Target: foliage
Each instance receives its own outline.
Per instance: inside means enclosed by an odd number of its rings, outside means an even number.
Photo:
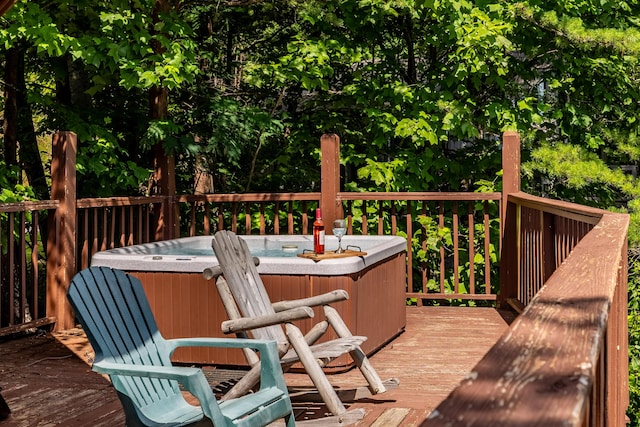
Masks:
[[[153,2],[84,2],[19,2],[4,18],[0,33],[5,49],[21,46],[27,49],[27,65],[30,79],[29,96],[36,108],[35,112],[43,118],[39,123],[39,132],[44,135],[55,129],[71,129],[79,135],[79,174],[86,186],[80,186],[81,196],[101,196],[136,193],[144,190],[153,156],[140,145],[143,136],[152,124],[148,118],[146,101],[140,102],[141,91],[155,85],[174,89],[191,81],[197,72],[193,51],[194,45],[189,36],[189,28],[183,25],[175,13],[161,15],[161,25],[152,25]]]
[[[17,167],[8,168],[4,162],[0,160],[0,203],[13,203],[22,202],[34,199],[34,194],[30,187],[14,183],[18,182],[17,177],[20,172]],[[8,250],[8,236],[9,238],[8,228],[12,227],[14,238],[19,239],[20,226],[19,217],[14,218],[14,224],[8,225],[9,215],[4,211],[0,216],[0,223],[5,224],[7,227],[0,227],[0,254],[6,254]],[[27,213],[26,220],[30,222],[31,218],[30,213]]]
[[[316,190],[319,183],[317,141],[323,131],[341,135],[346,187],[351,190],[474,190],[474,183],[493,175],[500,169],[500,133],[506,129],[519,129],[526,143],[527,175],[531,189],[575,201],[588,191],[594,196],[581,199],[602,206],[634,198],[635,181],[623,177],[610,167],[637,161],[638,86],[637,81],[638,24],[635,3],[603,1],[545,3],[532,1],[507,4],[481,1],[447,0],[441,2],[339,1],[316,2],[298,1],[255,2],[244,5],[186,2],[155,19],[152,1],[19,2],[4,19],[0,34],[6,49],[19,44],[28,46],[32,100],[45,120],[39,125],[42,133],[55,128],[82,129],[81,173],[114,175],[122,192],[144,190],[142,170],[152,167],[150,148],[157,140],[178,157],[183,191],[188,191],[194,168],[205,166],[214,177],[216,191]],[[171,90],[169,117],[154,122],[148,118],[144,91],[158,84]],[[59,85],[70,79],[72,102],[62,102]],[[94,158],[120,160],[102,168]],[[580,165],[568,163],[580,157]]]
[[[492,94],[491,89],[505,84],[500,76],[506,72],[507,24],[499,20],[497,14],[465,2],[444,2],[440,5],[391,4],[386,2],[372,2],[360,7],[348,2],[326,2],[322,8],[308,5],[300,10],[302,31],[289,45],[287,54],[268,64],[255,64],[247,67],[247,83],[287,94],[283,103],[296,106],[295,111],[300,120],[291,122],[291,139],[306,139],[309,131],[307,122],[321,124],[315,132],[334,131],[342,137],[342,154],[347,168],[347,181],[355,188],[383,188],[390,191],[402,189],[454,189],[467,188],[460,181],[461,162],[443,148],[451,140],[475,140],[495,118],[479,109],[470,92],[483,91],[492,112],[502,111],[509,103],[496,91]],[[479,83],[484,79],[489,83],[486,88]],[[441,90],[434,90],[434,82],[438,82]],[[498,131],[505,123],[494,123]]]
[[[0,193],[0,203],[8,203],[21,202],[34,199],[34,195],[30,187],[19,184],[14,184],[19,181],[17,178],[20,172],[17,167],[8,168],[4,161],[0,160],[0,187],[2,190]]]

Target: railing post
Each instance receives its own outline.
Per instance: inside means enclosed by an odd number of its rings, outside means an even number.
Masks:
[[[519,250],[518,225],[518,207],[508,202],[508,194],[520,192],[520,137],[518,133],[513,131],[508,131],[503,134],[502,143],[502,155],[503,181],[501,207],[501,220],[500,227],[501,231],[500,260],[500,287],[498,303],[500,307],[506,307],[510,299],[517,297],[519,280],[518,262]]]
[[[175,160],[173,156],[166,154],[161,144],[156,147],[156,157],[155,178],[159,195],[165,196],[162,203],[160,210],[156,215],[157,221],[155,236],[156,241],[173,239],[179,236],[179,213],[177,204],[175,202],[176,191],[175,174]]]
[[[53,135],[52,142],[52,152],[51,175],[52,179],[51,194],[51,199],[59,201],[59,205],[54,214],[49,226],[47,246],[47,274],[46,307],[47,316],[57,318],[54,330],[61,330],[73,328],[75,324],[73,311],[66,297],[69,284],[76,271],[76,170],[77,138],[74,132],[58,132]]]
[[[520,137],[518,133],[514,131],[508,131],[503,133],[502,144],[502,157],[503,179],[503,184],[502,193],[503,197],[502,214],[504,215],[506,208],[506,202],[508,194],[515,193],[520,191],[520,149]]]
[[[321,138],[321,195],[320,206],[322,210],[323,220],[328,233],[331,233],[332,224],[334,219],[343,217],[343,213],[341,201],[337,198],[340,190],[340,140],[338,135],[334,134],[324,134]]]

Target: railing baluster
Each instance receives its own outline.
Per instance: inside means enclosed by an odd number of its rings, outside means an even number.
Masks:
[[[235,233],[237,233],[237,206],[238,206],[236,202],[232,202],[232,231]]]
[[[301,228],[302,234],[310,234],[309,231],[309,221],[307,211],[307,202],[303,200],[302,209],[302,223]]]
[[[394,201],[390,201],[391,205],[391,234],[396,236],[397,232],[397,209],[396,204]],[[406,223],[410,225],[410,222]],[[384,234],[384,232],[383,232],[379,234]]]
[[[421,289],[424,294],[428,294],[428,282],[432,273],[429,269],[426,261],[422,259],[421,264]],[[425,254],[427,251],[427,227],[423,224],[421,226],[422,237],[421,235],[421,247]],[[427,214],[427,203],[425,200],[422,204],[422,215],[426,220]],[[418,298],[418,306],[423,306],[422,298]],[[411,237],[409,234],[408,239]]]
[[[209,235],[211,234],[210,211],[211,204],[207,201],[204,202],[203,232],[203,235]]]
[[[192,202],[191,204],[190,202],[190,219],[189,236],[191,236],[192,237],[196,235],[196,202]]]
[[[40,318],[39,299],[38,300],[39,291],[38,287],[39,281],[39,264],[38,262],[39,258],[38,254],[40,245],[39,244],[40,227],[39,226],[39,211],[35,210],[32,214],[32,251],[31,255],[32,275],[31,287],[32,291],[31,306],[32,304],[32,316],[34,320]]]
[[[485,294],[491,294],[491,290],[492,286],[491,282],[490,261],[491,261],[490,256],[491,234],[489,226],[489,205],[488,201],[484,201],[483,205],[484,209],[483,211],[484,227],[484,258],[485,280]]]
[[[250,236],[251,232],[251,217],[250,208],[250,204],[247,200],[247,202],[245,202],[245,234]]]
[[[476,293],[475,284],[475,231],[474,220],[475,208],[473,202],[468,202],[467,206],[468,212],[467,214],[468,218],[468,238],[469,272],[469,283],[468,292],[472,295]]]
[[[445,294],[445,252],[444,245],[441,245],[439,249],[440,259],[439,273],[440,281],[440,293]],[[439,220],[439,228],[443,229],[445,224],[444,221],[444,201],[439,202],[439,214],[438,212]]]
[[[223,230],[224,228],[224,203],[220,203],[218,206],[218,226],[217,224],[218,230]]]
[[[261,202],[259,205],[259,234],[264,236],[265,232],[265,210],[264,208],[265,202]]]
[[[8,216],[8,251],[9,255],[8,264],[8,273],[9,295],[9,324],[10,326],[14,325],[15,321],[15,274],[14,270],[15,260],[15,240],[14,236],[15,228],[15,214],[11,211]]]
[[[126,246],[130,246],[134,244],[134,215],[132,207],[128,206],[124,207],[124,209],[126,209],[128,221],[127,232],[128,230],[128,236]]]
[[[459,228],[458,207],[458,203],[453,201],[452,208],[453,234],[453,266],[454,272],[453,276],[454,282],[454,294],[460,294],[459,285],[459,261],[460,263],[459,254]]]
[[[362,235],[368,235],[368,231],[367,212],[367,201],[363,199],[362,204],[362,232],[361,230]]]
[[[98,207],[90,209],[94,212],[94,234],[96,237],[98,242],[96,249],[96,251],[106,250],[106,222],[105,217],[103,213],[104,208],[96,208]]]
[[[492,263],[488,200],[501,200],[493,194],[486,199],[477,196],[457,198],[455,193],[428,193],[423,197],[416,197],[411,193],[378,193],[383,196],[369,195],[352,199],[348,196],[342,198],[349,233],[370,234],[370,214],[375,211],[375,234],[407,232],[407,293],[413,293],[414,281],[419,280],[416,291],[421,290],[426,298],[446,299],[451,292],[457,298],[476,298],[479,287],[475,259],[478,250],[475,234],[476,220],[474,202],[484,203],[485,239],[484,245],[485,291],[483,296],[495,300],[495,295],[491,290]],[[225,222],[230,221],[232,231],[250,234],[255,232],[281,234],[281,201],[287,202],[287,233],[309,234],[310,222],[308,200],[318,201],[303,196],[299,200],[302,205],[299,214],[294,213],[296,195],[281,197],[277,193],[274,197],[235,195],[178,196],[178,203],[186,203],[184,213],[189,212],[187,235],[212,234],[212,205],[217,203],[217,229],[224,229]],[[82,206],[88,206],[95,215],[104,215],[91,221],[89,216],[78,216],[88,220],[89,228],[102,220],[102,227],[97,227],[91,235],[85,230],[86,241],[79,235],[79,248],[87,247],[90,239],[102,238],[102,247],[96,247],[93,251],[82,249],[83,254],[78,255],[88,263],[95,252],[117,246],[125,246],[141,241],[151,241],[150,237],[144,238],[143,233],[156,235],[149,217],[144,218],[144,231],[132,231],[136,224],[140,230],[141,217],[150,215],[145,209],[155,207],[159,203],[125,198],[80,200]],[[414,201],[418,203],[418,208],[425,216],[429,211],[429,203],[436,203],[437,224],[440,229],[451,226],[450,236],[443,237],[433,236],[440,240],[437,250],[440,264],[438,268],[440,290],[429,290],[429,280],[435,278],[435,272],[429,269],[430,264],[419,260],[418,273],[414,278],[412,267],[416,260],[412,247]],[[465,281],[469,280],[468,290],[462,291],[461,251],[469,244],[469,269],[464,271]],[[423,229],[418,247],[428,253],[433,250],[426,239],[434,230]],[[254,204],[258,205],[257,230],[252,229]],[[468,205],[467,219],[459,216],[464,214],[456,200]],[[464,227],[470,227],[466,236],[469,241],[463,244],[460,240]],[[363,224],[361,230],[354,230],[354,224],[359,221]],[[238,222],[242,220],[244,214],[243,230],[238,230]],[[446,213],[447,203],[452,203],[451,213]],[[224,209],[224,203],[231,203],[231,211]],[[359,214],[359,218],[354,215],[354,200]],[[120,241],[109,238],[116,233]],[[201,213],[203,226],[198,225]],[[139,213],[132,213],[136,205]],[[400,223],[398,215],[405,215]]]
[[[80,249],[80,259],[78,263],[79,268],[83,269],[88,267],[89,251],[89,236],[88,213],[86,210],[78,210],[78,220],[77,224],[80,225],[81,223],[82,231],[78,236],[79,242],[78,246]]]
[[[407,228],[407,265],[411,267],[408,268],[406,292],[413,292],[413,271],[412,267],[413,263],[412,238],[413,234],[412,209],[411,201],[407,201],[406,230]],[[395,214],[391,216],[394,220],[392,227],[392,234],[396,234],[397,231],[395,221]],[[395,207],[395,205],[392,200],[392,206]]]
[[[20,211],[20,227],[19,236],[20,234],[19,248],[20,264],[19,262],[20,278],[20,307],[19,320],[23,323],[27,321],[26,317],[27,313],[26,276],[26,211]]]
[[[124,227],[126,219],[125,218],[125,207],[120,207],[116,209],[118,209],[120,213],[120,219],[119,236],[120,234],[119,241],[120,247],[121,247],[125,246],[125,242],[126,236]],[[117,223],[114,223],[114,226],[117,227]]]
[[[109,239],[108,244],[111,249],[115,248],[115,241],[116,225],[115,221],[117,216],[116,213],[116,209],[117,208],[113,207],[109,210],[112,212],[110,216],[111,220],[110,222],[109,235]]]
[[[143,233],[145,223],[143,218],[144,214],[144,205],[140,204],[132,208],[134,212],[134,228],[135,232],[134,239],[134,244],[140,244],[145,243]]]

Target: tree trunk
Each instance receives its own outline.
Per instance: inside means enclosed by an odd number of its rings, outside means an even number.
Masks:
[[[14,47],[6,51],[5,59],[6,63],[4,79],[5,85],[5,89],[4,94],[5,98],[4,121],[4,138],[3,157],[5,162],[8,167],[17,166],[18,116],[18,108],[17,95],[19,62],[20,54],[19,49]],[[17,185],[17,182],[12,183]]]
[[[12,165],[18,162],[38,200],[44,200],[49,199],[49,191],[45,176],[44,168],[38,147],[35,129],[33,123],[31,107],[28,103],[25,75],[25,49],[18,46],[8,50],[5,76],[6,80],[5,143],[5,162]]]

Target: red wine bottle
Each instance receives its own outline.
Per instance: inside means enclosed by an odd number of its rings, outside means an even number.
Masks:
[[[325,249],[325,228],[321,213],[321,209],[317,207],[316,212],[316,217],[313,226],[314,250],[315,254],[323,254]]]

